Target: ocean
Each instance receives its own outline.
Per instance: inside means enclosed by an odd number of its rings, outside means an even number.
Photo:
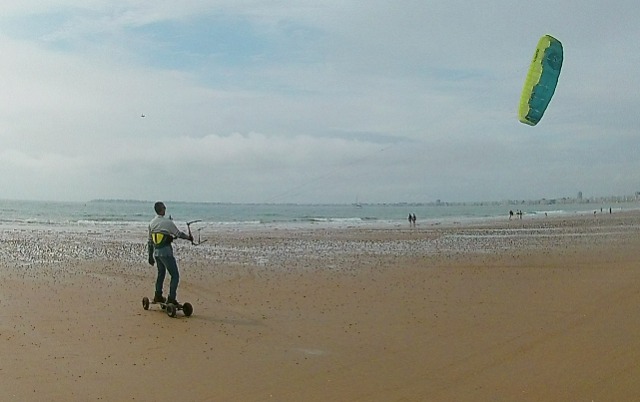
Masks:
[[[361,205],[289,204],[243,204],[176,202],[166,201],[167,213],[178,223],[201,219],[201,224],[211,228],[244,229],[278,227],[306,228],[319,227],[380,227],[408,225],[407,216],[411,213],[416,215],[418,224],[459,223],[498,219],[508,219],[510,210],[523,212],[524,218],[593,213],[607,213],[627,210],[640,209],[640,202],[620,202],[612,203],[580,202],[553,204],[539,202],[521,203],[516,204],[504,202],[457,204],[365,204]],[[114,200],[98,200],[86,202],[56,202],[0,200],[0,227],[56,227],[89,228],[118,225],[123,226],[144,227],[155,215],[152,201]]]

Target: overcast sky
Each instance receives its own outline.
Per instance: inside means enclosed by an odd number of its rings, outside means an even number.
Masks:
[[[636,0],[499,1],[361,0],[203,0],[199,1],[25,0],[0,4],[0,199],[83,201],[98,198],[231,202],[410,202],[530,199],[585,195],[632,194],[640,189],[640,9]],[[538,40],[545,33],[563,42],[565,57],[556,93],[542,121],[535,128],[518,123],[517,112],[522,86]]]

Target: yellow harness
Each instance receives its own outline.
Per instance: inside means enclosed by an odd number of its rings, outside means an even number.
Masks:
[[[159,232],[155,233],[152,233],[151,236],[155,247],[158,248],[163,247],[169,244],[173,241],[173,238],[169,235],[168,235],[164,233]]]

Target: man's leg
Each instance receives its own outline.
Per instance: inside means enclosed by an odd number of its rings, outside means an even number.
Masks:
[[[167,269],[166,268],[164,260],[163,262],[163,257],[156,257],[156,261],[157,269],[158,270],[156,283],[154,301],[159,301],[162,297],[163,289],[163,285],[165,278]]]
[[[176,260],[172,255],[167,257],[162,257],[167,270],[171,277],[169,294],[168,301],[177,301],[176,297],[177,289],[179,282],[179,272]]]

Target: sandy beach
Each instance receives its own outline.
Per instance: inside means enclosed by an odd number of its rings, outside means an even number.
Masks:
[[[622,213],[506,220],[465,225],[422,224],[417,227],[227,231],[202,233],[210,241],[197,247],[182,241],[174,247],[182,273],[178,300],[194,304],[194,315],[171,318],[153,305],[149,311],[142,310],[142,296],[152,296],[156,269],[147,264],[145,231],[85,231],[0,227],[2,276],[0,295],[0,394],[5,401],[579,401],[640,401],[640,313],[640,212]]]

